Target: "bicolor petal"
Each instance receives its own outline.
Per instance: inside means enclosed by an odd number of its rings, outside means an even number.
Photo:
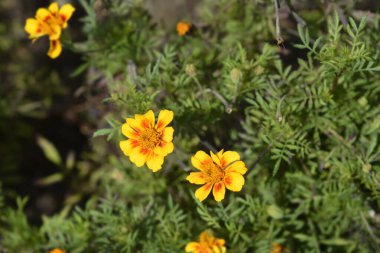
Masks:
[[[231,163],[240,160],[240,156],[237,152],[233,151],[227,151],[223,153],[220,158],[221,165],[223,168],[230,164]]]
[[[219,183],[215,183],[213,189],[213,195],[216,201],[219,202],[224,199],[225,195],[225,186],[223,182],[217,182]]]
[[[229,172],[236,172],[241,174],[245,174],[247,171],[247,169],[244,162],[242,161],[235,161],[237,162],[233,162],[229,165],[228,165],[226,169],[225,168],[226,173]]]
[[[157,155],[153,153],[151,153],[151,154],[148,158],[146,162],[149,169],[150,169],[154,172],[155,172],[161,169],[164,161],[164,156]]]
[[[187,180],[191,183],[199,185],[205,184],[207,182],[206,179],[206,178],[203,172],[192,172],[186,177],[186,181]]]
[[[62,48],[61,44],[59,40],[51,40],[50,43],[50,47],[48,52],[48,56],[53,59],[57,58],[61,53],[62,49]]]
[[[245,182],[245,180],[243,176],[239,173],[235,172],[229,172],[228,174],[227,172],[224,178],[224,183],[227,188],[227,189],[237,192],[241,190]]]
[[[208,195],[210,194],[212,187],[213,184],[212,183],[208,183],[203,186],[199,188],[195,191],[195,197],[200,201],[202,201],[207,198]]]
[[[161,110],[158,116],[157,124],[156,125],[156,129],[160,130],[167,126],[172,121],[174,116],[174,112],[169,110]]]
[[[194,167],[202,171],[204,167],[204,165],[209,164],[207,163],[212,163],[212,160],[210,156],[203,151],[198,151],[195,155],[191,157],[191,162]]]

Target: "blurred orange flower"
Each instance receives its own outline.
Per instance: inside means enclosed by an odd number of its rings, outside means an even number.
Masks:
[[[58,57],[62,51],[62,47],[59,39],[63,28],[64,30],[67,26],[67,22],[71,17],[75,9],[71,4],[65,4],[59,9],[58,3],[55,2],[49,5],[48,9],[44,8],[39,8],[36,13],[35,18],[27,18],[25,26],[25,30],[29,35],[29,37],[33,42],[39,38],[39,37],[47,35],[50,41],[50,48],[48,52],[48,56],[54,59]]]
[[[189,31],[191,27],[191,24],[188,22],[178,22],[176,28],[177,32],[179,36],[183,36],[187,34]]]
[[[50,253],[65,253],[67,252],[59,248],[56,248],[52,250],[51,249]]]
[[[205,231],[200,234],[199,238],[199,242],[191,242],[187,244],[185,250],[186,252],[199,253],[226,253],[225,240],[216,238],[211,235],[207,232]]]

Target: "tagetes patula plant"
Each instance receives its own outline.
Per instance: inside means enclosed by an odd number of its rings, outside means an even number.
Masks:
[[[189,22],[185,22],[181,21],[182,22],[178,22],[176,26],[176,29],[179,36],[183,36],[187,34],[190,31],[191,25]]]
[[[52,250],[48,253],[65,253],[67,252],[59,248],[56,248]]]
[[[191,242],[186,245],[185,250],[186,252],[199,253],[226,253],[225,240],[213,237],[213,236],[206,231],[205,231],[200,234],[199,238],[199,242]]]
[[[213,195],[216,201],[224,200],[226,188],[232,191],[237,192],[241,190],[245,182],[243,175],[247,172],[247,169],[244,162],[240,160],[240,155],[234,151],[226,151],[225,153],[223,149],[216,154],[210,151],[210,156],[203,151],[198,151],[191,159],[191,164],[201,172],[191,172],[189,176],[186,179],[191,183],[200,185],[204,185],[195,191],[195,196],[200,202],[207,198],[213,188]]]
[[[29,35],[29,37],[33,42],[40,37],[44,36],[48,36],[50,41],[50,47],[48,52],[48,56],[53,59],[57,58],[61,54],[62,48],[60,41],[62,30],[68,26],[68,21],[71,17],[75,9],[71,4],[64,4],[60,9],[57,2],[53,2],[55,3],[50,4],[48,8],[39,8],[36,13],[35,18],[27,18],[25,26],[25,30]]]
[[[144,115],[137,114],[132,118],[127,118],[126,121],[122,126],[122,133],[129,139],[127,140],[120,141],[120,147],[124,154],[129,157],[130,161],[134,163],[137,167],[141,167],[145,164],[154,172],[160,170],[164,161],[165,156],[173,152],[174,146],[172,142],[174,130],[173,127],[168,127],[174,116],[173,112],[169,110],[161,110],[158,116],[157,122],[155,124],[155,116],[152,110],[150,110]]]

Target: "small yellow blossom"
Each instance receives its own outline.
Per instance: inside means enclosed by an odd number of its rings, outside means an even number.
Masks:
[[[50,253],[65,253],[67,252],[59,248],[56,248],[52,250],[51,249]]]
[[[122,134],[129,138],[129,139],[120,142],[120,147],[124,154],[129,157],[131,161],[138,167],[142,167],[145,163],[153,172],[160,170],[164,161],[165,156],[173,152],[174,146],[172,142],[173,138],[174,129],[166,126],[173,120],[174,112],[167,110],[163,110],[159,113],[157,122],[155,125],[155,117],[153,111],[149,110],[145,115],[136,114],[133,118],[127,118],[125,123],[122,126]]]
[[[40,37],[45,35],[49,37],[50,43],[50,48],[47,55],[53,59],[58,57],[63,49],[59,40],[61,35],[62,29],[65,29],[67,26],[67,22],[71,17],[75,9],[71,4],[65,4],[59,9],[58,3],[55,2],[49,5],[48,9],[44,8],[39,8],[36,13],[35,18],[27,18],[25,26],[25,30],[29,35],[29,37],[33,42]]]
[[[211,235],[207,232],[205,231],[204,233],[203,231],[199,237],[199,242],[191,242],[187,244],[185,250],[186,252],[199,253],[226,253],[225,240],[216,238]]]
[[[183,36],[187,34],[189,31],[191,27],[191,24],[188,22],[178,22],[176,26],[176,29],[179,36]]]
[[[189,176],[186,179],[191,183],[200,185],[204,185],[195,191],[195,196],[199,201],[203,201],[210,193],[213,187],[213,195],[216,201],[220,201],[224,199],[225,193],[225,188],[237,192],[241,190],[245,182],[243,175],[247,172],[247,169],[244,162],[240,160],[240,156],[237,152],[220,150],[216,155],[211,150],[210,152],[211,156],[202,151],[198,151],[191,159],[192,165],[201,172],[191,172]]]
[[[282,253],[284,249],[284,248],[281,244],[277,243],[273,243],[272,245],[272,249],[271,253]]]

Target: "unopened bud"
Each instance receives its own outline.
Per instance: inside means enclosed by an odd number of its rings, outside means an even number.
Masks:
[[[196,69],[194,65],[192,64],[188,64],[185,66],[185,70],[186,74],[190,76],[191,77],[195,77],[196,75]]]
[[[230,77],[233,83],[237,83],[241,80],[242,76],[242,72],[238,69],[237,68],[233,68],[230,73]]]

